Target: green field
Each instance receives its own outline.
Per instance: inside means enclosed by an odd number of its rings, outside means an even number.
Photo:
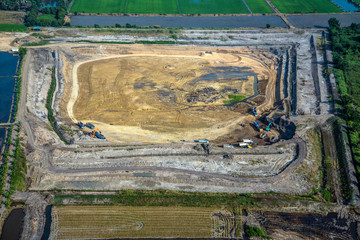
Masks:
[[[15,32],[15,31],[18,32],[22,32],[27,30],[27,27],[21,24],[0,24],[0,31]]]
[[[337,7],[328,0],[271,0],[271,1],[278,10],[283,13],[334,13],[343,12],[342,10]]]
[[[75,0],[71,10],[72,13],[78,12],[79,13],[85,12],[86,13],[124,13],[125,11],[125,6],[128,0],[90,0],[92,1],[84,0]]]
[[[225,0],[227,1],[219,0],[178,0],[180,9],[180,13],[185,14],[213,14],[217,13],[221,14],[244,13],[249,13],[245,6],[241,0]]]
[[[245,0],[245,1],[250,9],[253,13],[260,13],[258,14],[265,13],[274,13],[274,12],[270,7],[265,1],[266,0]]]
[[[45,14],[40,16],[36,19],[41,20],[49,20],[50,21],[55,20],[56,22],[55,15],[51,14]]]
[[[72,13],[124,13],[156,14],[212,14],[219,13],[223,14],[240,13],[249,13],[245,6],[241,0],[226,0],[225,5],[223,0],[90,0],[92,1],[84,0],[75,0],[71,10]]]
[[[126,12],[129,13],[142,13],[149,14],[153,13],[162,14],[177,14],[178,12],[177,1],[175,0],[128,0],[126,6]]]
[[[71,10],[72,13],[126,13],[153,14],[245,14],[250,13],[241,0],[156,0],[79,0],[75,0]],[[283,13],[336,13],[343,11],[329,1],[331,0],[270,0],[279,11]],[[273,13],[272,9],[269,6],[264,0],[245,0],[247,4],[253,13]]]

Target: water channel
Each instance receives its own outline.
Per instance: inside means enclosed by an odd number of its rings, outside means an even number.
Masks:
[[[5,52],[0,52],[0,99],[1,97],[0,106],[0,123],[6,123],[10,121],[11,108],[12,104],[15,87],[17,69],[19,64],[19,56],[15,55]],[[0,150],[1,150],[5,141],[6,132],[6,128],[0,126]]]
[[[266,28],[266,24],[270,24],[271,27],[277,27],[286,28],[288,27],[284,21],[278,16],[274,15],[256,15],[254,16],[246,15],[240,16],[71,16],[71,22],[73,26],[93,26],[97,24],[101,26],[114,26],[117,24],[126,25],[127,23],[139,26],[150,26],[159,25],[163,27],[178,28],[182,27],[187,28]],[[340,22],[342,26],[348,26],[352,23],[360,23],[360,14],[356,13],[351,14],[315,14],[293,15],[288,15],[286,16],[290,23],[299,28],[328,28],[328,20],[333,17],[337,18]],[[347,0],[336,0],[339,4],[344,2]],[[345,7],[345,2],[342,6],[346,9],[349,7]]]

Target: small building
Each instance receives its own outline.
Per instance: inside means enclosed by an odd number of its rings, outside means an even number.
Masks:
[[[34,26],[33,29],[35,31],[42,31],[42,27],[40,26]]]

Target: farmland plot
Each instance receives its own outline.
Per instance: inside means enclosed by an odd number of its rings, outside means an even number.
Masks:
[[[75,0],[71,10],[72,13],[78,12],[80,13],[84,12],[85,13],[125,13],[125,7],[127,0],[90,0],[92,1],[84,0]]]
[[[336,13],[341,12],[343,11],[328,0],[271,0],[271,1],[278,10],[283,13]]]
[[[52,214],[51,237],[57,237],[57,239],[76,239],[103,238],[146,237],[211,237],[213,234],[212,228],[214,225],[214,213],[219,212],[212,208],[174,207],[135,207],[113,206],[67,206],[65,207],[54,207]]]
[[[178,9],[176,0],[127,0],[126,8],[126,12],[129,13],[160,14],[176,14],[178,13]]]
[[[230,14],[235,13],[244,14],[249,13],[249,12],[245,6],[242,1],[236,0],[229,0],[225,1],[221,0],[178,0],[179,3],[180,13],[185,14],[216,14],[214,13],[223,14]]]
[[[266,2],[265,0],[245,0],[246,3],[249,7],[253,14],[254,13],[260,13],[258,14],[265,13],[274,13],[273,11],[270,7]]]

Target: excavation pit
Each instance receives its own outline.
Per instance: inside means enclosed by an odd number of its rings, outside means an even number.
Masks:
[[[69,113],[73,121],[92,122],[99,128],[109,141],[118,142],[138,142],[142,143],[192,141],[196,139],[205,139],[214,140],[232,133],[240,124],[250,117],[248,112],[251,108],[265,105],[271,102],[271,94],[266,97],[266,89],[276,72],[254,56],[238,53],[200,52],[196,55],[130,54],[111,58],[87,61],[74,66],[74,86],[72,90],[72,97],[75,101],[69,103]]]

